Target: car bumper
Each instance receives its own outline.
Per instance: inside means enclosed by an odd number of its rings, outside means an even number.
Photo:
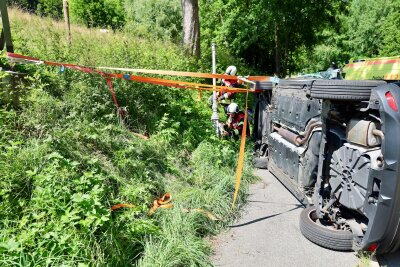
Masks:
[[[376,203],[370,203],[366,200],[365,209],[369,214],[368,229],[361,245],[363,250],[371,250],[377,246],[376,252],[379,254],[389,253],[400,249],[400,151],[400,111],[396,111],[391,108],[385,95],[387,92],[391,92],[399,108],[400,106],[400,88],[394,84],[388,84],[377,87],[372,90],[370,102],[370,107],[374,108],[379,108],[380,115],[382,122],[382,130],[385,136],[382,145],[382,153],[385,163],[382,169],[378,170],[371,170],[370,177],[369,190],[372,194],[373,186],[371,180],[380,181],[379,195]]]

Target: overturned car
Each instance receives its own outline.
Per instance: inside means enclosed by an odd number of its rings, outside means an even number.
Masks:
[[[355,250],[375,250],[379,253],[388,253],[400,249],[400,89],[400,83],[378,80],[348,80],[303,79],[280,80],[279,83],[263,82],[258,87],[265,89],[257,95],[255,105],[254,137],[256,141],[256,167],[267,168],[307,207],[302,212],[300,218],[300,228],[303,235],[313,242],[324,247],[340,251]]]

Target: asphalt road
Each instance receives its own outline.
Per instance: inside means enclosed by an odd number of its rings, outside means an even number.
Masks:
[[[215,266],[256,267],[260,266],[265,267],[271,266],[308,267],[318,266],[329,267],[354,267],[360,262],[355,253],[349,252],[345,253],[328,250],[312,243],[302,236],[299,227],[299,215],[303,208],[293,195],[271,174],[265,170],[256,170],[256,174],[263,180],[251,186],[248,205],[244,208],[241,218],[231,226],[228,231],[212,239],[215,254],[212,259]]]

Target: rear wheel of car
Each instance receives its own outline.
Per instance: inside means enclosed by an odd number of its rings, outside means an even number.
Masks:
[[[312,206],[305,209],[301,212],[300,219],[300,229],[303,235],[308,239],[314,243],[323,247],[339,251],[351,251],[353,244],[353,235],[350,231],[346,230],[337,230],[330,226],[324,225],[319,222],[316,212],[315,207]]]
[[[387,83],[384,81],[373,80],[363,81],[341,80],[315,80],[311,88],[311,97],[319,99],[349,100],[369,100],[371,93],[371,89],[378,86]]]

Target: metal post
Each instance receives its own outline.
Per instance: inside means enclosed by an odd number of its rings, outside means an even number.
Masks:
[[[214,89],[213,93],[212,104],[213,115],[212,113],[211,120],[213,121],[215,129],[217,135],[219,135],[219,123],[218,108],[217,97],[217,93]],[[216,74],[216,47],[214,43],[212,45],[212,73],[215,74]],[[215,90],[216,84],[216,78],[213,78],[213,84]]]
[[[4,44],[0,48],[3,49],[5,42],[6,47],[6,51],[9,52],[13,53],[14,51],[12,42],[11,38],[11,34],[9,21],[6,3],[6,1],[2,0],[0,0],[0,8],[2,23],[3,28],[2,30],[1,39],[0,43]],[[4,40],[3,38],[4,36]]]
[[[68,0],[63,0],[63,8],[65,23],[66,32],[66,36],[68,44],[71,44],[71,36],[70,29],[69,12],[69,7]]]

